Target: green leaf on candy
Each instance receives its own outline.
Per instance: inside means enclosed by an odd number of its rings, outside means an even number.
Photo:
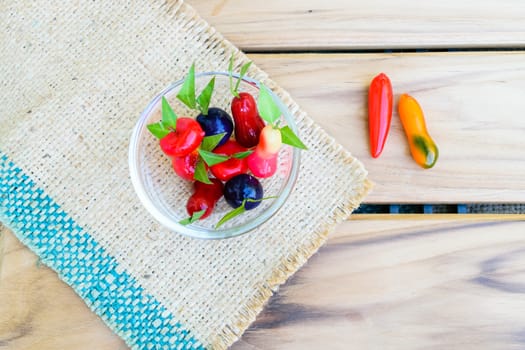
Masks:
[[[252,152],[253,154],[253,150],[248,150],[246,151],[235,153],[231,156],[236,159],[242,159],[248,157]]]
[[[239,77],[234,87],[233,82],[233,73],[234,59],[234,55],[233,52],[230,58],[228,72],[229,72],[229,76],[230,90],[233,96],[238,97],[239,97],[238,89],[241,81],[246,74],[248,70],[252,63],[251,61],[248,62],[244,64],[241,68],[239,76]]]
[[[177,116],[170,105],[166,98],[163,95],[162,100],[162,124],[163,124],[165,128],[171,128],[175,129],[176,127],[177,120]]]
[[[179,221],[179,224],[186,226],[186,225],[191,224],[197,221],[205,214],[206,210],[207,209],[203,209],[203,210],[196,212],[193,213],[192,216],[189,217]]]
[[[206,167],[203,160],[202,159],[198,159],[198,160],[195,167],[194,179],[197,181],[207,184],[212,184],[208,176]]]
[[[275,102],[268,88],[261,83],[259,91],[259,95],[257,103],[259,114],[263,120],[272,125],[274,125],[279,119],[282,113],[280,109]]]
[[[226,222],[232,219],[237,216],[243,214],[246,210],[245,206],[247,202],[259,202],[270,199],[274,199],[279,198],[276,196],[268,196],[270,197],[266,197],[259,199],[254,199],[248,198],[244,199],[240,206],[234,209],[223,216],[215,226],[216,230],[218,228]]]
[[[260,199],[253,199],[249,198],[245,199],[247,203],[248,202],[259,202],[270,199],[276,199],[279,197],[277,196],[267,196],[269,197],[265,197]]]
[[[235,88],[234,90],[233,81],[233,68],[234,58],[234,54],[232,53],[230,58],[228,71],[229,73],[229,81],[230,91],[234,97],[239,97],[239,95]]]
[[[245,204],[246,204],[246,200],[244,200],[240,206],[234,209],[223,216],[215,226],[216,229],[223,225],[226,222],[232,219],[237,216],[241,215],[242,214],[246,211]]]
[[[244,77],[252,63],[250,60],[249,62],[248,62],[241,67],[240,75],[241,79]]]
[[[207,136],[204,137],[200,147],[200,149],[207,151],[211,151],[216,148],[219,143],[226,134],[227,133],[221,133],[219,134]]]
[[[250,60],[249,62],[245,64],[241,67],[240,76],[238,79],[234,89],[237,94],[238,94],[238,89],[241,81],[244,77],[252,63]]]
[[[198,151],[204,162],[209,166],[212,166],[226,161],[230,158],[227,156],[221,155],[211,152],[200,149],[199,151]]]
[[[170,130],[164,126],[163,122],[159,120],[159,122],[147,125],[148,130],[156,137],[159,139],[161,139],[167,135],[169,134]]]
[[[162,120],[156,123],[148,124],[147,127],[152,134],[159,139],[163,138],[176,128],[177,116],[173,110],[169,103],[163,95],[161,102]]]
[[[208,113],[208,109],[211,99],[212,94],[214,89],[215,81],[215,76],[214,76],[200,94],[197,98],[197,103],[199,107],[199,109],[203,115],[207,115]]]
[[[197,109],[196,103],[195,90],[195,67],[193,63],[192,65],[178,94],[177,93],[177,98],[182,102],[188,107],[192,109]]]
[[[289,126],[285,126],[281,128],[280,127],[282,142],[284,143],[292,146],[297,148],[306,150],[308,149],[295,133],[292,130]]]

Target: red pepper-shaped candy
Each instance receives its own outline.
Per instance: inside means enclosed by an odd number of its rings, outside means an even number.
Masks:
[[[369,129],[370,148],[372,157],[377,158],[381,153],[384,147],[386,141],[390,126],[392,114],[393,98],[392,88],[390,80],[384,73],[381,73],[372,80],[369,90],[368,103]]]

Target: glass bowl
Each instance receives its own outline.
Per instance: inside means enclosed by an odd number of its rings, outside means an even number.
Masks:
[[[147,130],[147,125],[161,120],[161,100],[164,95],[177,115],[196,118],[199,112],[189,109],[175,97],[183,84],[183,79],[174,83],[158,94],[148,105],[140,117],[134,128],[129,145],[129,164],[131,181],[140,200],[151,215],[164,226],[175,232],[195,238],[210,239],[219,239],[237,236],[253,230],[271,218],[285,203],[293,188],[299,172],[300,150],[284,144],[280,151],[277,171],[271,178],[259,179],[264,190],[264,197],[273,197],[262,201],[259,206],[228,221],[218,228],[214,227],[224,215],[233,209],[221,198],[210,216],[189,225],[183,225],[178,222],[189,216],[186,210],[186,202],[193,192],[193,183],[181,178],[173,171],[170,159],[160,149],[158,140]],[[220,108],[231,114],[230,104],[232,99],[229,87],[229,74],[224,72],[207,72],[194,75],[197,96],[213,76],[216,76],[215,87],[210,106]],[[282,112],[280,125],[288,125],[297,135],[297,129],[293,118],[281,100],[272,93],[272,97]],[[251,93],[257,101],[260,83],[245,76],[240,82],[239,91]],[[233,74],[234,82],[239,79],[239,75]]]

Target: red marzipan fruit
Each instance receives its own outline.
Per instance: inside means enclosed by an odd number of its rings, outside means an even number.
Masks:
[[[254,176],[260,178],[265,178],[270,177],[274,175],[277,169],[278,152],[272,155],[262,155],[258,145],[253,153],[250,154],[247,158],[248,167]]]
[[[259,142],[257,146],[260,156],[265,158],[269,158],[278,153],[282,145],[282,140],[281,131],[271,125],[266,125],[262,130],[260,134]]]
[[[217,179],[209,179],[213,184],[205,184],[197,181],[194,183],[194,187],[195,191],[192,195],[188,200],[186,207],[188,213],[191,217],[195,212],[198,212],[202,210],[206,210],[201,219],[208,217],[212,212],[217,201],[222,197],[223,185],[221,181]]]
[[[245,173],[248,171],[248,167],[246,158],[242,159],[231,158],[223,162],[210,167],[212,174],[217,178],[223,181],[226,181],[237,175]],[[234,154],[246,151],[247,149],[243,147],[233,140],[228,140],[226,143],[216,148],[213,153],[220,155],[230,156]]]
[[[252,95],[245,92],[241,92],[238,97],[232,98],[231,107],[232,115],[234,120],[235,136],[236,141],[242,146],[249,148],[253,147],[259,143],[259,135],[265,124],[261,117],[259,115],[256,102]]]
[[[207,184],[199,181],[195,181],[194,183],[194,187],[195,193],[200,193],[205,192],[207,197],[213,198],[217,201],[218,200],[222,197],[223,193],[223,184],[219,179],[211,178],[210,177],[210,182],[211,180],[212,184]]]
[[[180,157],[188,155],[198,147],[205,135],[205,133],[198,122],[191,118],[178,118],[175,130],[171,132],[160,140],[160,147],[165,154],[171,157]]]
[[[194,180],[194,176],[196,164],[199,157],[197,150],[194,150],[193,152],[187,155],[180,157],[172,157],[172,166],[176,174],[182,178],[186,180],[192,181]]]

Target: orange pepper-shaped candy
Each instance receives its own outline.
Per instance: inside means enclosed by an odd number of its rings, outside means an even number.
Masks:
[[[434,166],[438,158],[439,152],[437,146],[429,134],[427,130],[423,112],[417,101],[412,97],[407,94],[402,94],[399,100],[398,107],[398,112],[406,135],[408,140],[411,153],[414,160],[423,168],[430,168]]]

